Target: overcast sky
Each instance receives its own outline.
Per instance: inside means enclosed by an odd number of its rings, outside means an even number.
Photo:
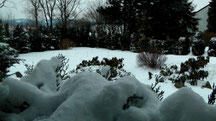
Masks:
[[[4,8],[0,8],[0,17],[7,19],[7,18],[12,19],[17,18],[15,19],[20,18],[29,18],[28,14],[26,13],[26,9],[27,5],[24,3],[26,3],[25,0],[10,0],[14,2],[8,2]],[[210,0],[192,0],[194,4],[195,5],[196,5],[195,11],[196,9],[196,11],[200,9],[208,4]],[[90,2],[95,0],[82,0],[82,4],[84,4]],[[0,0],[1,1],[3,0]]]

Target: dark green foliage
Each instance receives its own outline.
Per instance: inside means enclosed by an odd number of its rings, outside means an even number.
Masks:
[[[122,108],[123,110],[127,110],[130,106],[135,105],[140,101],[138,100],[143,100],[143,97],[138,96],[135,94],[132,96],[128,97],[126,104],[124,104]]]
[[[30,52],[31,48],[30,50],[31,43],[29,41],[29,34],[27,30],[21,26],[17,25],[17,26],[13,33],[13,38],[14,39],[10,40],[10,46],[17,50],[18,52],[23,53]]]
[[[139,52],[144,50],[145,51],[150,48],[156,48],[161,50],[159,51],[163,54],[172,54],[183,55],[187,55],[190,51],[190,45],[191,43],[189,38],[181,37],[180,38],[174,41],[172,40],[161,40],[146,38],[141,39],[138,43],[135,43],[136,52],[137,51]]]
[[[114,28],[118,31],[110,31],[110,34],[114,35],[118,33],[120,33],[122,36],[121,40],[118,40],[119,44],[120,42],[121,49],[129,49],[132,42],[133,41],[137,41],[137,37],[138,39],[139,37],[138,31],[141,26],[137,24],[143,22],[137,22],[142,19],[141,18],[143,15],[143,4],[147,1],[133,0],[107,0],[107,6],[103,6],[99,8],[98,7],[98,11],[105,19],[105,24],[106,24],[111,27],[112,30]],[[120,29],[121,31],[121,32],[119,31]]]
[[[36,52],[40,51],[51,50],[58,49],[58,44],[60,41],[60,33],[58,29],[54,28],[53,27],[52,34],[50,33],[48,28],[42,26],[37,30],[30,30],[28,31],[29,35],[29,40],[31,44],[30,49],[31,47],[31,51],[38,51]]]
[[[194,5],[193,7],[191,0],[189,3],[189,0],[161,0],[156,3],[154,13],[154,19],[151,21],[155,24],[153,25],[152,26],[152,31],[153,37],[157,39],[168,40],[176,40],[180,38],[181,37],[188,37],[194,34],[197,29],[196,25],[198,24],[196,17],[195,19]]]
[[[114,57],[111,59],[104,58],[100,61],[99,61],[97,56],[91,60],[87,61],[88,60],[84,60],[78,65],[77,65],[76,69],[71,72],[73,73],[77,73],[85,71],[96,72],[103,76],[108,80],[111,81],[115,80],[120,77],[127,76],[131,75],[131,73],[127,72],[123,69],[124,64],[123,63],[123,59],[118,59],[115,57]]]
[[[191,58],[180,65],[180,69],[175,65],[174,65],[170,67],[165,66],[161,68],[159,79],[163,81],[166,79],[168,79],[175,83],[182,82],[183,84],[187,81],[192,85],[197,85],[197,81],[200,80],[202,80],[208,76],[208,72],[202,69],[209,63],[209,57],[204,57],[200,56],[196,58],[198,59],[192,58]]]
[[[1,69],[0,67],[0,82],[7,76],[8,68],[14,64],[19,62],[21,60],[17,58],[18,56],[17,52],[15,52],[17,51],[11,48],[6,44],[0,43],[0,63],[1,61],[0,65]]]
[[[122,2],[124,1],[120,0],[107,0],[107,2],[108,6],[103,6],[99,7],[97,11],[104,17],[104,20],[106,20],[106,23],[111,24],[117,25],[121,25],[123,20],[122,21],[123,16],[122,11]]]
[[[206,46],[203,40],[195,40],[192,45],[192,51],[193,55],[203,55],[204,53],[205,48]]]
[[[209,32],[213,32],[216,33],[216,0],[211,0],[210,5],[209,3],[210,7],[208,11],[208,23],[207,27],[208,27],[207,31]]]
[[[159,82],[158,78],[156,76],[156,80],[154,84],[151,84],[151,90],[155,92],[158,96],[158,98],[161,102],[163,99],[163,97],[164,91],[162,91],[160,90],[160,86],[157,87],[157,86]]]
[[[4,32],[2,21],[0,19],[0,42],[5,42],[3,40],[4,34],[3,30]]]
[[[26,71],[23,73],[30,75],[32,74],[30,73],[32,73],[34,69],[34,65],[27,64],[23,65],[26,67]]]
[[[119,59],[118,59],[115,57],[114,57],[111,59],[103,58],[103,60],[101,61],[98,60],[98,56],[95,57],[91,60],[88,61],[84,60],[83,59],[82,63],[80,63],[77,67],[78,70],[80,67],[85,67],[94,65],[98,65],[109,66],[112,68],[116,68],[119,69],[123,68],[124,64],[123,63],[123,58]]]
[[[212,92],[208,97],[208,104],[214,105],[216,98],[216,89],[215,85],[213,85]]]
[[[5,30],[5,37],[10,38],[10,37],[9,24],[7,22],[4,26]]]
[[[157,80],[158,78],[159,82],[164,82],[165,80],[164,76],[165,77],[169,77],[167,78],[173,82],[175,82],[175,79],[171,76],[174,74],[180,73],[178,71],[178,67],[175,65],[170,66],[172,67],[163,66],[161,67],[160,72],[160,76],[156,78]]]
[[[60,63],[61,63],[59,67],[56,68],[56,75],[57,73],[56,78],[57,92],[59,90],[61,81],[64,80],[66,80],[70,78],[68,75],[68,71],[69,65],[68,66],[69,59],[65,56],[61,54],[60,54],[56,57],[59,59]]]

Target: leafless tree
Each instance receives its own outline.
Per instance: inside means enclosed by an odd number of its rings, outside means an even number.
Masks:
[[[86,8],[85,17],[86,18],[90,21],[96,23],[100,23],[102,18],[102,17],[97,10],[97,8],[98,8],[105,5],[105,2],[102,0],[96,0],[96,1],[89,3],[88,2],[88,7]]]
[[[66,32],[67,28],[68,22],[70,19],[74,19],[78,16],[81,11],[78,11],[78,6],[79,8],[80,2],[82,0],[57,0],[57,7],[59,11],[59,18],[60,18],[63,30],[65,30]]]
[[[54,14],[55,16],[54,12],[56,11],[54,11],[56,6],[57,0],[39,0],[40,6],[42,9],[44,16],[47,26],[47,27],[51,28],[50,29],[51,34],[53,31],[53,24]]]
[[[30,17],[33,17],[35,21],[35,26],[37,31],[38,30],[38,26],[39,26],[38,22],[39,18],[39,14],[40,10],[39,12],[40,7],[40,3],[39,0],[27,0],[27,1],[29,5],[27,9],[28,13],[32,16]]]
[[[104,0],[96,0],[96,1],[89,3],[88,2],[88,6],[85,11],[84,18],[93,23],[94,23],[95,26],[94,27],[95,32],[99,34],[101,30],[102,31],[103,30],[105,26],[104,27],[104,22],[103,18],[99,13],[97,10],[98,8],[105,5],[105,4]]]
[[[7,0],[2,0],[4,1],[0,2],[0,8],[2,8],[5,4]]]

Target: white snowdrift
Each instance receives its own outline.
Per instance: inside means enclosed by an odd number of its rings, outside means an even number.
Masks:
[[[50,61],[44,60],[39,63],[31,75],[27,77],[22,77],[22,81],[9,78],[0,83],[0,91],[3,96],[0,96],[0,118],[4,121],[82,121],[205,121],[214,121],[216,118],[216,108],[208,105],[205,102],[201,97],[190,89],[186,88],[181,89],[167,98],[161,103],[158,101],[157,96],[149,87],[141,83],[133,77],[123,77],[113,82],[107,80],[97,73],[92,73],[84,72],[76,75],[64,83],[58,92],[54,91],[58,88],[53,85],[57,83],[55,79],[56,74],[55,69],[59,63],[56,58],[52,58]],[[135,94],[137,96],[142,97],[142,99],[137,99],[129,103],[129,107],[127,109],[123,109],[123,105],[127,104],[127,100]],[[26,102],[29,105],[23,111],[15,107],[19,107]],[[43,84],[42,88],[37,86],[38,82]],[[6,107],[11,112],[5,112]]]
[[[55,71],[58,66],[60,66],[61,62],[59,61],[57,57],[54,57],[49,60],[41,60],[36,66],[33,71],[31,75],[27,75],[20,80],[23,81],[24,81],[32,84],[36,86],[41,90],[47,92],[56,92],[57,85],[56,84],[56,71]]]
[[[160,107],[161,117],[162,121],[215,121],[216,119],[216,108],[206,104],[202,97],[188,88],[181,88],[180,90],[168,97],[163,101]]]

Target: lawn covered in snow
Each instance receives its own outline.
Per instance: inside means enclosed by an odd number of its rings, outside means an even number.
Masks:
[[[10,73],[15,73],[13,72],[19,71],[23,74],[26,69],[24,65],[25,64],[30,64],[35,66],[40,60],[44,59],[48,60],[52,58],[53,56],[57,56],[58,54],[62,54],[66,56],[69,60],[69,69],[67,70],[71,70],[75,69],[78,64],[82,62],[82,60],[90,60],[94,57],[98,56],[100,61],[104,58],[110,58],[115,57],[120,58],[124,58],[123,62],[125,66],[123,68],[127,71],[132,73],[140,82],[145,84],[150,85],[155,82],[154,78],[150,80],[149,79],[148,72],[152,72],[154,74],[153,78],[157,74],[159,74],[159,69],[155,70],[145,67],[147,68],[141,68],[137,66],[136,59],[137,53],[129,52],[130,51],[111,50],[94,48],[76,47],[78,48],[74,48],[67,50],[58,50],[52,51],[38,52],[34,52],[26,54],[20,54],[18,58],[25,59],[25,61],[20,63],[21,64],[17,64],[10,68]],[[190,54],[186,56],[168,55],[167,56],[167,60],[165,64],[169,66],[174,65],[179,65],[190,58],[196,57]],[[209,74],[208,78],[206,80],[210,82],[212,84],[216,82],[216,58],[214,57],[210,57],[210,61],[208,65],[204,68],[208,70]],[[186,85],[201,96],[207,103],[208,99],[208,96],[211,92],[212,90],[204,88],[201,88],[201,84],[198,84],[198,86],[191,86],[190,84],[186,84]],[[161,89],[165,91],[164,96],[165,99],[167,97],[178,90],[174,86],[174,84],[169,81],[167,81],[163,83],[159,83],[158,86],[161,86]]]
[[[23,75],[26,70],[24,64],[34,64],[35,66],[31,74],[25,75],[20,79],[13,77],[7,78],[0,83],[0,120],[7,121],[215,121],[216,117],[216,106],[207,104],[207,98],[211,91],[210,89],[201,88],[202,82],[200,81],[197,86],[192,86],[188,84],[184,87],[180,89],[176,89],[173,83],[167,81],[160,83],[161,89],[165,91],[164,98],[161,102],[157,94],[151,90],[150,85],[155,82],[155,78],[148,80],[148,72],[150,71],[155,75],[159,73],[159,70],[154,70],[147,68],[139,68],[136,63],[136,59],[137,53],[125,51],[89,48],[73,48],[68,50],[63,50],[39,52],[18,55],[20,58],[26,60],[18,64],[17,64],[10,68],[10,73],[13,73],[19,70]],[[88,72],[82,72],[74,75],[61,83],[59,89],[57,83],[58,78],[56,69],[61,65],[60,59],[55,57],[60,53],[70,59],[69,64],[69,70],[73,70],[83,60],[90,60],[97,55],[101,59],[105,57],[110,59],[113,57],[124,58],[124,69],[129,72],[131,72],[133,76],[126,76],[119,78],[114,81],[109,81],[98,73]],[[166,63],[168,66],[173,64],[180,65],[180,63],[194,56],[190,55],[186,56],[167,55],[168,58]],[[210,57],[210,62],[206,67],[210,74],[207,79],[212,83],[216,77],[214,76],[215,58]]]

